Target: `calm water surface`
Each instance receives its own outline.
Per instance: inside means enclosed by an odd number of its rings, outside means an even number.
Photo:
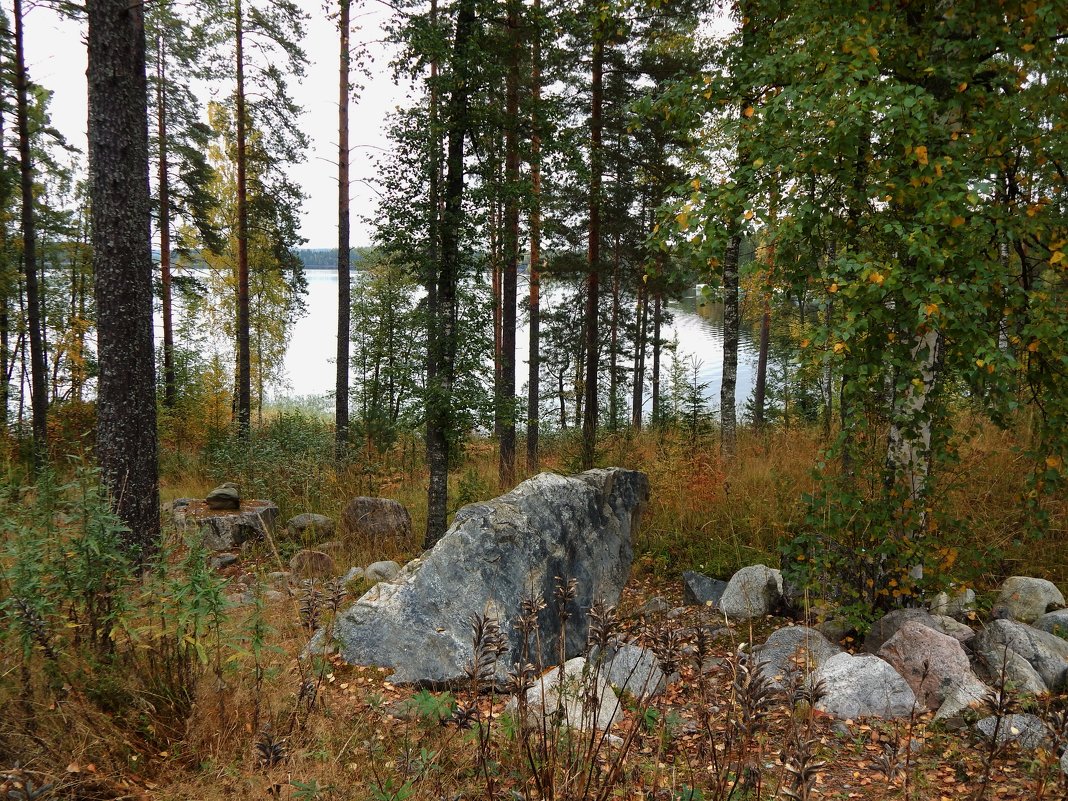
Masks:
[[[296,396],[326,396],[332,394],[335,384],[335,370],[337,299],[337,275],[331,270],[307,270],[306,274],[308,283],[307,312],[295,325],[285,359],[287,389],[275,393],[275,397]],[[692,295],[680,302],[669,305],[675,317],[672,324],[663,328],[662,335],[669,342],[676,334],[679,342],[679,356],[687,365],[693,357],[698,359],[700,382],[707,382],[706,396],[718,408],[722,373],[723,321],[721,304],[704,302]],[[742,406],[752,392],[757,356],[757,347],[749,332],[743,329],[740,341],[737,392],[737,404]],[[518,374],[520,385],[524,382],[529,331],[520,318],[521,329],[517,330]],[[670,373],[672,355],[668,352],[664,358],[662,382],[666,382]],[[552,303],[553,293],[551,287],[543,294],[544,302]],[[527,289],[521,285],[519,291],[522,296]],[[650,403],[647,390],[646,407]]]

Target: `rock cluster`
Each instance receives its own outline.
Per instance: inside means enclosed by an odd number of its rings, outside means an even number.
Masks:
[[[1068,642],[1056,634],[1068,629],[1068,610],[1054,608],[1063,603],[1058,589],[1046,580],[1017,576],[1007,580],[999,592],[996,617],[978,630],[943,613],[951,610],[959,617],[975,618],[973,593],[936,597],[930,609],[900,609],[889,613],[872,626],[860,653],[849,655],[815,629],[794,625],[776,630],[752,652],[765,675],[776,687],[804,681],[822,691],[815,707],[837,718],[898,718],[929,710],[936,712],[935,719],[955,728],[968,719],[975,721],[993,687],[1004,684],[1012,691],[1031,695],[1068,690]],[[1024,715],[998,726],[996,737],[1014,739],[1027,748],[1038,744],[1040,726]],[[768,605],[774,606],[770,570],[757,565],[755,588],[767,591]],[[976,726],[984,736],[995,737],[995,718],[984,718]],[[753,609],[742,609],[731,615],[720,602],[720,612],[741,620],[751,615]]]

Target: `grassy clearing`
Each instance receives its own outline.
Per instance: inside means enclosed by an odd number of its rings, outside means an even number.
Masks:
[[[112,586],[132,598],[103,645],[94,645],[81,600],[41,607],[47,635],[34,636],[33,618],[13,612],[15,543],[36,531],[43,557],[61,565],[84,528],[76,505],[61,514],[33,512],[34,496],[12,467],[3,497],[6,583],[1,592],[9,626],[3,644],[5,670],[0,677],[0,767],[7,767],[2,791],[52,782],[52,795],[83,798],[237,799],[365,799],[403,801],[407,798],[538,797],[513,728],[501,716],[501,700],[472,694],[430,695],[392,686],[379,670],[298,658],[310,635],[300,595],[292,594],[219,613],[216,624],[187,629],[189,593],[201,598],[200,615],[228,590],[218,580],[251,584],[263,599],[291,552],[307,543],[288,542],[283,533],[246,551],[222,576],[193,578],[185,545],[175,540],[168,572],[186,601],[149,598],[137,582]],[[1058,797],[1054,750],[1025,757],[1012,750],[992,755],[969,737],[930,729],[928,715],[908,722],[849,726],[847,735],[819,716],[806,718],[805,753],[797,740],[798,711],[778,698],[760,715],[765,724],[718,774],[715,755],[724,753],[735,708],[737,671],[730,667],[738,642],[759,642],[774,620],[731,629],[698,608],[671,620],[644,621],[636,612],[653,594],[681,604],[680,572],[689,568],[724,577],[746,563],[777,563],[779,545],[805,522],[803,494],[812,490],[821,441],[817,431],[772,431],[743,437],[735,460],[720,460],[716,438],[665,432],[622,433],[603,439],[600,462],[646,471],[653,491],[636,546],[635,570],[620,607],[623,629],[649,641],[659,632],[678,631],[678,646],[695,648],[695,631],[715,629],[708,665],[729,666],[706,673],[693,664],[683,669],[683,683],[656,705],[629,704],[615,734],[632,742],[625,751],[588,754],[585,768],[614,766],[608,795],[671,799],[723,798],[724,775],[744,776],[746,759],[760,767],[760,797],[771,797],[791,774],[782,766],[793,757],[827,764],[813,770],[810,798],[952,798],[991,769],[991,797]],[[332,466],[329,429],[315,421],[297,417],[260,431],[248,451],[223,441],[201,451],[170,452],[164,460],[163,500],[201,496],[221,480],[238,480],[247,495],[271,498],[287,517],[307,510],[337,517],[349,498],[361,494],[389,496],[407,505],[413,517],[413,537],[403,542],[344,542],[342,565],[418,555],[425,518],[425,476],[418,442],[402,442],[387,454],[363,454],[341,471]],[[1019,510],[1026,469],[1012,433],[976,425],[957,447],[958,459],[940,501],[960,524],[939,534],[956,554],[952,576],[987,591],[1011,573],[1045,576],[1064,586],[1068,577],[1064,502],[1048,504],[1050,537],[1028,540]],[[455,506],[498,495],[495,449],[487,442],[474,442],[450,479]],[[575,467],[576,442],[562,436],[544,443],[544,468],[568,473]],[[494,730],[487,746],[469,730],[440,724],[442,709],[454,715],[459,705]],[[41,597],[65,598],[53,577],[45,577]],[[487,765],[494,765],[492,790],[487,784]]]

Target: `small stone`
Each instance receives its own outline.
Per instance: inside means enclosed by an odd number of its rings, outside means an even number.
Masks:
[[[209,559],[209,563],[210,567],[216,570],[221,570],[234,564],[238,561],[238,557],[235,553],[224,552],[216,554]]]
[[[1003,619],[992,621],[976,639],[976,651],[989,662],[996,661],[1006,649],[1017,654],[1027,661],[1040,677],[1045,686],[1056,693],[1068,687],[1068,642],[1052,634],[1016,621]]]
[[[301,578],[326,578],[336,576],[337,570],[334,561],[330,556],[320,551],[303,549],[294,554],[289,563],[289,567],[293,574]]]
[[[240,492],[236,484],[231,482],[227,482],[215,488],[208,493],[205,500],[209,508],[213,510],[235,510],[240,508],[241,502]]]
[[[292,539],[304,544],[313,544],[323,540],[328,540],[334,536],[336,526],[332,519],[324,515],[312,513],[302,513],[291,518],[286,525],[288,536]]]
[[[688,604],[703,606],[709,605],[718,606],[728,582],[706,576],[702,574],[686,570],[683,574],[684,601]]]
[[[945,699],[934,716],[934,721],[941,721],[949,730],[957,730],[965,725],[964,715],[970,710],[978,710],[984,707],[990,688],[982,682],[969,670],[961,679],[954,688],[947,693]]]
[[[349,501],[342,512],[340,524],[340,535],[347,541],[357,541],[373,544],[388,542],[408,542],[411,537],[411,517],[406,508],[397,501],[391,499],[364,497],[360,496]]]
[[[853,737],[852,733],[848,725],[843,721],[838,720],[831,727],[831,731],[837,736],[844,739]]]
[[[642,702],[658,695],[666,689],[667,680],[656,658],[651,651],[633,643],[626,643],[614,651],[606,652],[602,660],[596,650],[590,655],[594,664],[598,664],[612,686],[618,691],[627,693]]]
[[[366,580],[371,582],[392,581],[400,573],[401,567],[396,561],[381,561],[370,564],[364,571]]]
[[[940,615],[960,619],[976,609],[976,594],[971,588],[966,588],[951,595],[945,592],[938,593],[932,601],[929,608],[932,615]]]
[[[780,571],[759,564],[743,568],[733,575],[719,599],[719,607],[726,616],[732,619],[751,619],[771,614],[782,602],[782,577]]]
[[[660,615],[668,612],[671,608],[670,604],[662,598],[658,596],[648,600],[639,610],[639,614],[646,616],[651,616]]]
[[[935,629],[931,616],[926,610],[914,608],[904,608],[892,610],[874,623],[864,641],[863,652],[876,654],[883,645],[908,621],[916,621]]]
[[[1065,600],[1059,589],[1048,580],[1023,576],[1013,576],[1003,582],[995,606],[1010,617],[1024,623],[1031,623],[1048,612],[1065,607]]]
[[[930,626],[945,635],[952,637],[963,644],[967,643],[974,639],[975,635],[975,631],[969,626],[950,616],[936,614],[932,614],[930,625],[923,621],[919,622]]]
[[[1068,609],[1063,609],[1046,613],[1030,624],[1035,628],[1068,640]]]
[[[892,666],[876,656],[868,654],[851,655],[843,652],[830,657],[813,675],[813,681],[822,681],[827,693],[815,703],[815,708],[840,719],[877,718],[906,718],[917,708],[917,700],[911,688]]]
[[[583,657],[576,657],[553,669],[534,681],[534,685],[527,691],[528,722],[539,727],[545,717],[558,715],[562,725],[574,730],[585,731],[595,730],[606,731],[621,717],[621,705],[606,678],[591,667]],[[505,707],[510,711],[515,711],[519,706],[514,698]]]
[[[333,642],[327,643],[326,638],[326,629],[319,627],[315,632],[301,653],[302,658],[308,659],[311,656],[327,656],[336,651],[336,646]]]
[[[799,672],[805,676],[816,670],[830,657],[843,651],[840,647],[832,643],[815,629],[803,626],[787,626],[772,633],[764,644],[754,648],[754,656],[757,663],[762,665],[761,671],[774,687],[780,689],[788,684],[792,675]]]
[[[341,579],[342,584],[348,584],[357,581],[363,581],[365,577],[365,572],[363,568],[357,566],[349,569],[347,573]]]
[[[289,596],[276,590],[266,590],[263,594],[263,599],[268,602],[276,602],[284,600]]]
[[[878,656],[889,662],[907,682],[922,703],[929,709],[939,709],[950,691],[959,685],[962,676],[971,671],[967,654],[959,641],[934,629],[915,621],[908,621],[879,649]]]
[[[1010,742],[1016,742],[1022,749],[1034,750],[1048,741],[1048,734],[1044,725],[1040,718],[1031,714],[1012,714],[1002,718],[999,726],[997,716],[990,716],[982,719],[976,725],[976,729],[988,740],[994,739],[996,730],[996,745],[1004,745]]]

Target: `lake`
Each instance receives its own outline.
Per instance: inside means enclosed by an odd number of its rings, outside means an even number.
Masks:
[[[306,300],[307,312],[294,326],[284,364],[288,389],[273,393],[276,400],[287,396],[308,397],[325,397],[333,394],[336,378],[335,366],[337,301],[337,274],[330,270],[306,270],[308,293]],[[679,302],[669,304],[675,320],[662,328],[662,336],[669,341],[677,335],[679,343],[679,357],[688,364],[691,357],[698,359],[700,382],[707,383],[706,396],[718,409],[722,372],[723,323],[722,304],[699,301],[696,291]],[[755,379],[757,347],[749,331],[743,329],[740,336],[737,393],[737,402],[740,407],[751,394]],[[517,333],[518,385],[525,384],[527,350],[529,345],[528,330],[520,314]],[[666,393],[672,355],[665,352],[662,367],[662,388]],[[552,287],[543,285],[543,296],[552,299]],[[527,290],[521,275],[519,293],[522,298]],[[649,408],[650,398],[647,388],[645,406]]]

